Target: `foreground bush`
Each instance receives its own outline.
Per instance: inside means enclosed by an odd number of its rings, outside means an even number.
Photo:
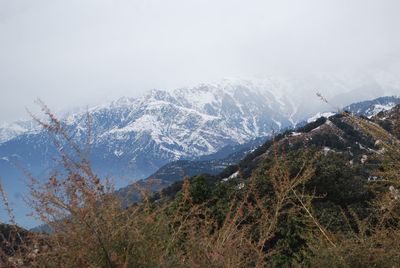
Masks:
[[[7,237],[3,236],[3,245],[0,260],[5,267],[288,267],[295,266],[318,267],[397,267],[399,263],[400,235],[400,205],[398,169],[400,165],[400,148],[398,139],[371,122],[348,116],[351,122],[379,141],[384,153],[378,154],[381,165],[377,173],[380,179],[366,185],[360,182],[356,168],[352,168],[340,155],[324,155],[313,149],[291,152],[285,152],[275,146],[250,177],[245,179],[240,176],[231,180],[214,182],[203,176],[184,179],[181,189],[173,199],[163,198],[150,202],[145,189],[136,189],[143,192],[144,202],[124,208],[114,193],[111,181],[99,179],[92,170],[88,158],[88,146],[82,149],[74,143],[72,137],[63,127],[62,123],[43,105],[44,112],[49,116],[49,123],[37,120],[52,136],[60,155],[60,161],[65,170],[56,172],[43,184],[31,177],[31,204],[37,217],[49,226],[51,234],[28,234],[13,225]],[[90,127],[88,127],[87,144],[90,145]]]

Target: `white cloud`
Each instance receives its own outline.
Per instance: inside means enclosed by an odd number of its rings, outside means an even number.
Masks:
[[[336,71],[344,68],[363,69],[374,67],[398,66],[400,41],[399,31],[400,19],[398,15],[400,4],[399,0],[307,0],[303,1],[273,0],[167,0],[71,0],[67,1],[49,0],[2,0],[0,4],[0,121],[9,121],[25,115],[24,106],[31,107],[34,99],[38,96],[55,108],[87,104],[124,95],[135,96],[150,88],[171,88],[219,79],[228,76],[249,76],[274,72],[322,71]]]

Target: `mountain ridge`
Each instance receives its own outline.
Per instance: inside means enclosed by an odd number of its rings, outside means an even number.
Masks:
[[[206,174],[213,176],[218,176],[228,170],[232,172],[237,172],[237,168],[243,160],[250,157],[253,153],[262,150],[266,145],[270,146],[271,140],[263,143],[260,140],[250,145],[243,146],[243,151],[238,150],[222,159],[217,159],[206,161],[200,159],[196,161],[175,161],[167,164],[146,179],[139,181],[140,188],[148,190],[152,192],[156,192],[168,187],[172,184],[177,183],[186,176],[191,177],[195,175]],[[282,135],[278,133],[274,139],[279,139],[286,138],[292,142],[296,140],[302,139],[304,135],[314,134],[325,130],[326,133],[341,135],[343,131],[330,121],[331,116],[337,122],[337,118],[342,116],[340,114],[328,112],[330,113],[320,113],[318,117],[313,118],[299,127],[285,131]],[[396,108],[391,104],[397,101],[400,103],[400,98],[394,97],[382,97],[374,100],[355,103],[343,109],[346,111],[361,116],[371,115],[367,112],[372,110],[375,112],[371,117]],[[136,185],[132,185],[120,189],[117,193],[126,203],[141,201],[141,195],[135,189]],[[325,152],[331,151],[330,147],[324,146]],[[225,179],[233,175],[228,172]],[[375,107],[378,102],[382,106]],[[153,184],[156,179],[159,184]],[[312,140],[312,136],[305,138]],[[362,147],[362,144],[356,145]],[[380,110],[376,108],[383,108]],[[364,110],[359,109],[364,108]]]
[[[250,80],[234,79],[212,84],[202,84],[189,88],[182,88],[170,91],[160,90],[153,90],[140,98],[132,98],[124,97],[107,104],[95,106],[86,111],[80,111],[60,118],[69,135],[83,147],[87,138],[87,111],[90,115],[92,138],[90,159],[94,169],[100,177],[111,177],[115,182],[116,188],[121,188],[135,181],[149,177],[165,165],[177,160],[192,161],[203,158],[207,161],[207,155],[213,155],[209,160],[214,157],[228,157],[230,149],[260,137],[268,137],[289,128],[293,128],[317,112],[327,110],[330,106],[320,101],[315,95],[316,85],[323,85],[326,81],[326,98],[331,98],[335,88],[344,88],[349,83],[339,80],[322,78],[316,82],[308,82],[304,79],[290,81],[283,79],[271,79]],[[22,175],[13,163],[20,163],[36,177],[45,179],[57,166],[53,158],[58,154],[51,144],[51,138],[43,131],[33,129],[15,133],[14,137],[0,144],[0,172],[5,181],[5,186],[12,196],[21,201],[21,197],[25,194],[23,181],[19,179]],[[196,170],[195,164],[190,163],[190,169]],[[226,153],[220,153],[225,147]],[[304,93],[303,98],[296,99]]]

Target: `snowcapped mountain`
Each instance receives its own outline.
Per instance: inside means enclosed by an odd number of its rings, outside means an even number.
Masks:
[[[392,97],[383,97],[375,99],[370,101],[358,102],[350,105],[344,108],[344,110],[345,110],[352,113],[356,115],[361,115],[365,116],[370,117],[374,116],[383,111],[387,111],[390,110],[397,105],[400,104],[400,97],[390,96]]]
[[[11,123],[5,123],[0,125],[0,144],[12,139],[16,137],[17,136],[28,133],[37,133],[39,130],[38,126],[32,121],[30,120],[28,121],[18,121]]]
[[[91,116],[91,129],[93,138],[91,156],[91,160],[94,170],[102,177],[110,175],[115,179],[116,187],[121,187],[135,180],[148,177],[166,164],[178,160],[187,160],[191,161],[201,159],[208,155],[219,155],[222,150],[260,138],[264,138],[288,128],[292,128],[318,112],[332,110],[332,106],[343,107],[351,102],[339,101],[338,94],[349,94],[364,87],[375,88],[368,96],[381,96],[388,93],[400,92],[400,86],[396,88],[396,83],[376,82],[377,80],[355,79],[340,76],[318,75],[311,77],[274,77],[254,79],[227,79],[218,83],[202,84],[194,87],[171,90],[153,90],[139,98],[129,98],[125,97],[110,103],[93,107],[88,110]],[[53,159],[56,153],[47,133],[39,130],[31,121],[11,124],[0,127],[0,172],[7,190],[15,200],[20,198],[26,189],[23,181],[15,179],[21,177],[21,173],[14,166],[17,162],[38,177],[44,177],[57,166]],[[86,139],[86,112],[75,112],[61,118],[70,134],[82,144]],[[316,92],[320,92],[328,99],[333,101],[327,104],[316,97]]]
[[[153,90],[139,99],[122,98],[109,104],[89,108],[92,121],[91,127],[94,139],[92,146],[92,161],[94,166],[98,168],[100,174],[111,174],[117,176],[125,176],[136,179],[146,177],[168,162],[183,159],[191,159],[214,153],[226,146],[244,143],[253,139],[269,135],[274,131],[293,126],[296,122],[297,108],[288,94],[271,84],[261,83],[244,80],[226,80],[216,84],[204,84],[191,88],[178,89],[173,91]],[[34,169],[51,168],[53,153],[45,132],[36,132],[20,130],[13,138],[9,134],[0,145],[0,157],[16,158],[23,163],[29,163]],[[71,134],[82,143],[85,139],[86,125],[86,116],[84,112],[66,116],[63,120]]]
[[[122,141],[134,138],[136,147],[131,148],[133,156],[139,156],[149,146],[156,149],[163,156],[169,159],[189,158],[212,153],[229,144],[243,143],[257,137],[269,135],[274,130],[293,125],[293,122],[290,117],[295,108],[286,99],[262,90],[253,84],[239,84],[226,83],[217,85],[201,85],[195,88],[181,89],[170,92],[158,90],[154,90],[140,99],[121,99],[111,105],[113,112],[118,114],[112,116],[113,125],[103,127],[96,143],[105,143]],[[91,110],[94,121],[98,122],[111,112],[109,107],[98,107]],[[121,147],[112,144],[116,156],[126,154]],[[120,120],[116,123],[114,119]]]
[[[358,102],[349,105],[341,109],[336,111],[332,110],[329,112],[318,112],[313,116],[309,118],[304,122],[303,122],[298,125],[302,125],[306,123],[310,123],[315,121],[321,117],[329,118],[331,116],[336,114],[341,111],[346,111],[358,116],[363,116],[371,118],[371,117],[375,116],[381,112],[388,111],[392,109],[396,106],[400,104],[400,97],[392,96],[386,96],[384,97],[376,98],[376,99]]]
[[[222,148],[244,143],[254,139],[267,136],[282,129],[293,126],[296,122],[297,107],[289,95],[270,83],[261,83],[245,80],[225,80],[220,83],[212,84],[204,84],[190,88],[177,89],[172,91],[154,90],[140,98],[122,98],[111,103],[90,108],[92,135],[93,139],[90,158],[93,168],[101,177],[110,176],[115,179],[116,187],[124,186],[135,180],[148,177],[164,165],[175,160],[191,160],[218,152]],[[53,157],[57,154],[52,144],[52,139],[43,131],[35,132],[24,128],[11,133],[11,127],[0,144],[0,174],[3,178],[6,190],[14,197],[18,199],[26,192],[25,182],[16,178],[24,177],[15,165],[22,166],[39,178],[45,178],[50,171],[58,166]],[[61,118],[71,136],[83,144],[86,139],[86,112],[79,112]],[[18,205],[22,209],[20,215],[27,212]]]
[[[202,84],[189,88],[182,88],[170,91],[160,90],[152,90],[140,98],[129,98],[125,97],[110,103],[89,108],[92,119],[93,144],[92,163],[101,175],[125,176],[134,179],[145,178],[167,163],[177,160],[192,160],[201,156],[213,154],[226,146],[245,143],[256,138],[266,137],[287,128],[291,128],[320,111],[332,110],[332,106],[342,107],[348,103],[338,101],[340,94],[352,95],[353,90],[357,92],[363,88],[374,88],[371,95],[396,91],[400,93],[400,86],[391,80],[382,76],[374,77],[351,77],[323,74],[313,76],[273,77],[254,79],[226,79],[218,83]],[[52,160],[54,152],[45,133],[39,131],[29,122],[20,122],[0,128],[0,158],[15,158],[24,163],[28,163],[42,172],[53,165]],[[86,112],[77,112],[64,117],[63,119],[72,136],[83,142],[85,138],[86,127]],[[314,95],[320,91],[324,97],[334,101],[328,104],[323,102]]]
[[[253,151],[258,150],[265,141],[265,139],[258,139],[251,142],[240,145],[233,148],[228,147],[219,151],[218,153],[199,158],[193,161],[174,161],[163,166],[148,178],[138,181],[139,185],[144,188],[155,192],[167,187],[172,184],[181,180],[185,176],[192,176],[202,174],[217,175],[228,167],[232,167],[238,163],[248,154]],[[373,100],[360,102],[352,104],[343,109],[347,111],[359,116],[366,116],[371,117],[375,116],[381,112],[393,110],[396,105],[400,104],[400,98],[394,97],[382,97]],[[311,125],[315,128],[316,122],[321,122],[333,117],[339,117],[338,112],[318,112],[316,115],[303,122],[299,123],[300,130],[309,129]],[[118,190],[118,194],[127,202],[138,202],[141,198],[141,194],[131,185]],[[302,136],[302,131],[286,131],[290,137]],[[154,184],[154,179],[158,180],[158,184]]]

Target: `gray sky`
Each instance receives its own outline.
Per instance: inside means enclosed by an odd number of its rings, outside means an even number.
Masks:
[[[317,71],[336,71],[346,69],[366,69],[376,65],[397,64],[400,57],[400,0],[274,0],[112,0],[70,0],[66,1],[50,0],[0,0],[0,122],[14,120],[26,115],[24,107],[32,107],[33,99],[40,97],[52,107],[59,108],[95,103],[101,100],[111,100],[123,95],[135,96],[150,88],[172,88],[210,81],[229,76],[250,76],[280,72]]]

